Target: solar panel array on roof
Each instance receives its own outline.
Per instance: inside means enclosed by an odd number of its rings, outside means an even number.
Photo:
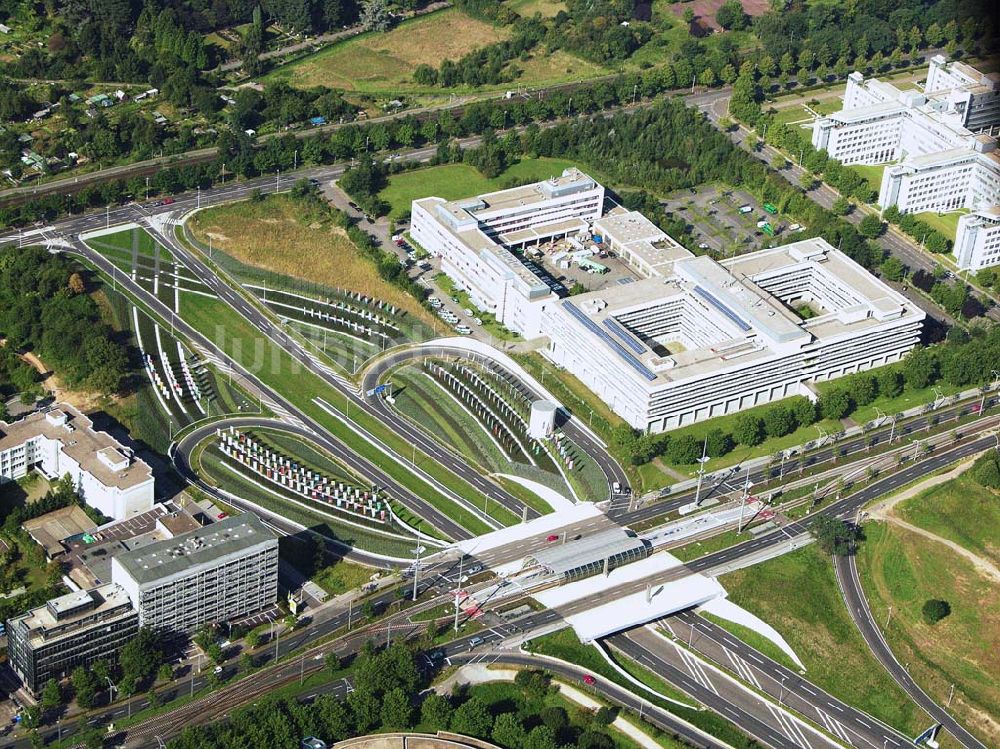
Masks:
[[[644,365],[620,343],[607,332],[598,326],[584,313],[569,301],[562,302],[573,316],[583,324],[592,332],[608,344],[614,350],[634,369],[649,381],[656,381],[657,375]]]
[[[694,291],[740,328],[744,332],[748,332],[752,330],[752,326],[748,323],[728,306],[718,299],[711,293],[700,286],[696,285]]]
[[[602,324],[614,333],[636,354],[641,354],[646,351],[646,347],[636,340],[622,325],[612,318],[606,318]]]

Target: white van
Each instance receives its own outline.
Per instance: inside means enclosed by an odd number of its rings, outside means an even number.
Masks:
[[[740,214],[745,214],[753,212],[753,207],[748,204],[742,206],[738,209]]]

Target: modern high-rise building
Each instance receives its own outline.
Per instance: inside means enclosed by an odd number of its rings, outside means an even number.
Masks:
[[[246,513],[227,518],[197,530],[118,553],[111,560],[112,581],[124,589],[138,611],[141,625],[168,632],[189,633],[206,624],[236,619],[259,611],[274,603],[278,595],[278,538],[254,514]]]
[[[410,236],[428,252],[441,258],[441,268],[471,299],[478,308],[493,315],[505,326],[528,338],[539,336],[541,319],[544,309],[556,301],[555,284],[510,251],[552,239],[575,235],[587,230],[590,222],[600,217],[603,209],[604,187],[574,167],[557,177],[537,183],[454,201],[429,196],[412,203]]]
[[[77,666],[88,666],[101,659],[114,662],[120,649],[137,633],[139,626],[138,615],[124,589],[114,584],[106,584],[90,590],[73,592],[56,598],[7,622],[8,658],[11,667],[32,693],[38,693],[49,679],[67,677]]]
[[[83,501],[112,519],[124,519],[151,510],[154,499],[154,479],[149,466],[107,433],[95,430],[90,419],[68,404],[58,404],[44,412],[36,411],[12,423],[0,422],[0,483],[20,478],[33,470],[38,470],[50,480],[57,480],[69,474]]]

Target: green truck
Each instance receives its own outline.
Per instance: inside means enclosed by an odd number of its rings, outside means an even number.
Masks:
[[[778,211],[777,207],[770,203],[765,203],[762,208],[768,213],[772,215],[777,215]]]

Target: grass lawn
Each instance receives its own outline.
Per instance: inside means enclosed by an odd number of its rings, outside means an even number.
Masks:
[[[707,465],[707,470],[716,471],[722,468],[739,464],[747,460],[763,456],[773,455],[782,450],[816,439],[819,435],[817,425],[828,432],[840,431],[841,426],[839,422],[832,420],[821,420],[813,424],[799,429],[783,437],[768,439],[756,446],[750,447],[738,444],[727,454],[718,458],[714,458]],[[718,428],[724,432],[732,432],[737,418],[744,413],[756,413],[761,415],[781,401],[718,417],[670,431],[671,439],[686,435],[693,435],[697,441],[703,441],[707,433]],[[671,465],[671,467],[692,477],[697,476],[697,464]],[[668,463],[667,456],[660,456],[663,462]]]
[[[264,78],[286,80],[293,86],[304,88],[319,86],[366,92],[412,90],[421,88],[412,79],[413,70],[422,63],[437,67],[444,58],[455,60],[476,49],[501,40],[509,36],[509,30],[474,19],[457,9],[447,9],[401,23],[389,32],[364,34],[330,46],[301,60],[278,69]]]
[[[886,165],[856,165],[850,165],[849,168],[857,172],[867,180],[870,186],[877,194],[880,190],[882,179],[882,175]]]
[[[405,21],[386,33],[364,34],[332,45],[314,54],[279,68],[264,78],[272,80],[286,80],[291,85],[303,88],[321,86],[370,94],[418,94],[439,95],[450,90],[502,90],[579,80],[607,74],[610,70],[562,51],[547,52],[542,45],[523,60],[517,59],[507,65],[506,72],[513,74],[513,80],[472,89],[466,86],[447,89],[418,84],[412,78],[417,65],[427,64],[437,68],[444,59],[457,60],[474,50],[509,38],[511,28],[492,25],[470,17],[457,8],[450,8]],[[537,11],[547,16],[557,14],[565,5],[555,0],[526,0],[524,14],[530,15]]]
[[[433,325],[435,320],[411,295],[381,279],[374,263],[361,255],[342,229],[334,224],[327,215],[318,212],[289,195],[277,195],[258,201],[243,201],[206,209],[195,214],[189,221],[189,226],[196,239],[205,244],[211,239],[214,246],[242,263],[275,273],[324,285],[359,292],[390,303]]]
[[[977,483],[966,474],[953,480],[929,489],[897,506],[897,513],[906,521],[954,542],[1000,566],[1000,494]]]
[[[957,211],[942,214],[934,212],[929,212],[917,213],[914,217],[922,221],[949,239],[954,239],[957,231],[957,226],[959,218],[968,212],[965,208]]]
[[[537,13],[544,17],[552,17],[556,15],[561,11],[566,9],[566,2],[563,0],[513,0],[507,5],[523,17],[530,17]]]
[[[745,643],[759,651],[769,658],[792,670],[797,671],[798,667],[787,654],[770,640],[749,627],[727,620],[704,611],[699,615],[730,632]]]
[[[537,181],[559,175],[567,167],[576,166],[577,162],[560,159],[544,158],[525,158],[510,167],[498,177],[490,179],[483,176],[476,168],[463,164],[450,164],[403,172],[392,176],[387,187],[378,194],[391,205],[390,218],[397,219],[410,211],[413,200],[434,195],[450,201],[500,189],[513,180],[526,181]]]
[[[926,717],[895,683],[884,668],[876,661],[850,617],[839,591],[831,561],[813,545],[757,565],[721,576],[719,581],[729,593],[730,600],[764,619],[781,633],[807,667],[806,678],[842,700],[904,732],[914,735],[925,728]]]
[[[898,396],[892,397],[879,396],[868,405],[860,407],[848,417],[860,425],[878,417],[877,408],[887,415],[897,414],[915,407],[934,402],[936,395],[934,386],[920,389],[907,389]],[[845,386],[850,381],[834,380],[815,384],[821,395],[825,392]],[[943,381],[937,386],[943,396],[950,396],[965,390],[968,386],[956,386]]]
[[[344,560],[340,560],[334,564],[324,568],[314,575],[312,580],[331,595],[337,595],[358,588],[363,584],[368,582],[372,573],[370,568],[349,562]]]
[[[978,573],[969,562],[941,544],[935,543],[891,524],[869,523],[866,527],[867,541],[861,546],[858,562],[862,582],[877,621],[883,624],[888,617],[888,606],[892,606],[893,612],[886,634],[890,646],[900,662],[910,664],[909,669],[915,681],[939,704],[947,702],[951,684],[956,684],[951,709],[956,718],[988,745],[1000,746],[1000,624],[1000,598],[997,584]],[[949,601],[951,614],[934,625],[925,624],[921,615],[921,607],[930,597]]]

